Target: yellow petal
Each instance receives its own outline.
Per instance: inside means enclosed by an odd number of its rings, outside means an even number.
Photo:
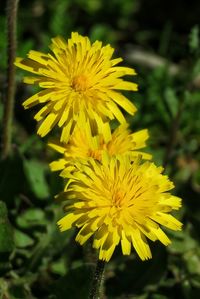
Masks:
[[[70,229],[74,223],[75,223],[77,219],[81,217],[83,215],[81,214],[82,213],[78,214],[71,213],[67,215],[60,219],[57,223],[59,227],[60,230],[63,231]]]
[[[122,231],[121,245],[122,249],[122,253],[125,255],[130,255],[131,251],[131,243],[126,236],[124,231]]]
[[[14,64],[20,68],[22,68],[24,70],[28,71],[32,73],[38,74],[40,73],[40,69],[44,67],[43,65],[38,62],[36,62],[30,59],[26,59],[18,57],[17,57]]]
[[[116,92],[112,90],[108,90],[110,91],[107,91],[108,96],[114,100],[112,101],[114,101],[126,111],[130,114],[133,115],[137,110],[137,109],[134,104],[130,102],[127,98],[120,93]]]
[[[55,125],[56,124],[58,115],[53,113],[50,113],[44,120],[41,124],[37,132],[41,137],[44,137]]]
[[[56,171],[64,169],[65,165],[66,165],[66,161],[63,159],[59,159],[59,160],[52,162],[49,164],[51,171]]]
[[[60,137],[61,142],[63,142],[67,143],[69,139],[71,128],[73,123],[73,119],[71,119],[64,127],[62,131],[61,138]]]

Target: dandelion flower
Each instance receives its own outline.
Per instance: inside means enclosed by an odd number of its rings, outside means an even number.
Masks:
[[[180,230],[182,225],[179,221],[169,213],[173,210],[177,210],[181,205],[181,199],[175,196],[171,195],[168,191],[174,187],[172,182],[169,181],[168,177],[162,174],[163,169],[148,161],[141,164],[139,157],[133,163],[128,156],[108,157],[106,154],[102,156],[102,162],[91,158],[87,163],[80,164],[81,170],[73,173],[70,178],[68,187],[62,195],[66,201],[65,210],[67,214],[58,222],[61,231],[69,230],[73,225],[79,229],[76,239],[82,246],[89,238],[93,236],[93,247],[99,250],[99,259],[109,261],[117,245],[121,243],[122,253],[125,255],[130,255],[132,245],[142,260],[146,260],[152,257],[147,239],[154,241],[158,240],[166,246],[171,242],[160,226],[164,226],[173,230]]]
[[[120,79],[125,75],[136,75],[135,70],[127,67],[117,66],[123,60],[119,58],[112,59],[114,49],[109,45],[103,46],[99,40],[91,44],[90,40],[86,37],[82,36],[75,32],[73,32],[70,39],[66,40],[60,37],[53,38],[50,47],[52,54],[47,54],[36,51],[30,51],[27,58],[16,58],[15,65],[36,75],[32,77],[25,77],[24,82],[28,84],[37,84],[44,89],[26,100],[23,104],[26,110],[38,104],[44,105],[34,117],[34,118],[41,123],[38,130],[38,134],[43,137],[56,125],[62,127],[61,142],[67,142],[78,120],[84,125],[84,120],[88,119],[92,126],[102,130],[105,122],[116,118],[120,123],[124,123],[125,119],[120,109],[122,108],[131,115],[135,114],[136,108],[119,90],[124,90],[137,91],[137,84]]]
[[[58,141],[52,142],[49,143],[49,146],[58,152],[62,154],[62,158],[52,162],[50,165],[51,171],[56,171],[63,170],[60,176],[65,176],[66,171],[72,171],[77,158],[85,158],[92,157],[100,161],[102,156],[102,152],[107,151],[108,156],[128,154],[133,160],[136,156],[141,155],[143,159],[151,159],[151,155],[147,153],[138,151],[146,146],[146,141],[149,137],[148,132],[146,129],[133,133],[132,134],[128,128],[128,123],[121,125],[111,134],[111,129],[108,123],[107,130],[106,134],[112,135],[111,136],[110,141],[107,142],[102,134],[99,134],[93,137],[90,127],[91,126],[86,122],[84,129],[79,125],[77,125],[67,144],[63,144]]]

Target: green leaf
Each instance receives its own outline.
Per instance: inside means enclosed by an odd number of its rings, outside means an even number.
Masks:
[[[200,289],[200,275],[193,275],[191,281],[192,286],[196,288]]]
[[[194,64],[192,71],[192,76],[194,79],[195,80],[199,80],[200,68],[200,59],[197,59]]]
[[[191,52],[193,52],[197,50],[199,46],[199,26],[197,25],[193,27],[189,35],[189,45]]]
[[[47,220],[45,219],[45,215],[44,211],[38,208],[31,208],[27,210],[22,214],[17,217],[17,224],[22,228],[27,228],[38,225],[43,225],[47,223]]]
[[[14,299],[24,299],[29,298],[26,296],[30,296],[28,297],[31,298],[30,295],[31,294],[27,294],[27,290],[25,290],[24,286],[20,285],[12,285],[9,289],[9,298]],[[11,296],[13,297],[10,297]]]
[[[8,219],[7,214],[7,210],[6,206],[4,202],[0,201],[0,253],[9,253],[13,251],[14,247],[13,231]]]
[[[33,159],[31,160],[24,160],[24,169],[28,184],[29,184],[30,189],[36,197],[40,199],[44,199],[48,197],[49,195],[49,188],[46,179],[45,174],[46,176],[46,165],[37,161]]]
[[[191,286],[190,282],[186,279],[182,282],[182,290],[186,299],[191,299],[191,295],[190,297],[191,293]]]
[[[189,273],[193,274],[197,274],[200,275],[200,251],[197,247],[195,250],[192,250],[184,254],[184,259]]]
[[[177,114],[178,108],[178,101],[175,91],[171,87],[167,87],[164,93],[165,100],[169,110],[173,118]]]
[[[69,20],[66,20],[65,15],[66,17],[67,8],[68,10],[69,2],[67,1],[58,1],[56,7],[54,4],[53,6],[52,13],[51,17],[50,28],[52,32],[52,34],[56,35],[58,31],[59,33],[61,29],[62,28],[68,27],[69,22],[70,24]]]
[[[30,236],[26,234],[19,230],[15,229],[14,234],[15,243],[16,247],[23,248],[33,245],[34,241]]]
[[[148,294],[146,293],[147,294],[143,294],[138,296],[134,296],[135,299],[147,299],[148,298]]]
[[[78,267],[78,268],[70,270],[68,274],[64,276],[55,283],[52,285],[51,290],[52,295],[55,295],[57,299],[69,298],[78,299],[87,299],[88,297],[89,289],[91,281],[91,277],[92,273],[91,267],[82,266]]]
[[[192,179],[192,183],[193,189],[200,193],[200,169],[198,170],[193,174]]]
[[[103,42],[105,43],[114,43],[114,42],[116,39],[116,35],[114,31],[108,25],[100,24],[96,23],[92,28],[90,33],[90,37],[92,41],[99,40],[105,41]]]
[[[2,122],[3,116],[3,106],[1,96],[0,97],[0,122]]]
[[[152,299],[167,299],[169,298],[164,295],[158,294],[153,294],[151,298]]]
[[[115,275],[107,280],[107,293],[108,298],[116,298],[125,294],[132,294],[133,290],[133,280],[134,282],[134,292],[140,293],[142,289],[144,293],[146,291],[151,291],[152,289],[156,291],[163,280],[165,280],[165,276],[167,264],[167,255],[165,247],[161,246],[157,241],[155,244],[151,242],[151,249],[153,257],[152,259],[144,262],[141,262],[138,257],[136,259],[132,260],[128,257],[126,263],[122,268],[115,268]],[[124,279],[124,273],[126,273],[126,279]],[[116,265],[119,264],[116,260]],[[115,285],[115,288],[112,286]]]
[[[190,230],[191,230],[190,226],[186,226],[188,227],[185,227],[184,231],[176,232],[169,231],[168,234],[171,239],[172,239],[172,243],[168,246],[168,249],[171,253],[176,254],[182,254],[194,249],[198,247],[198,245],[195,239],[193,238],[192,238]]]
[[[24,184],[24,175],[22,163],[22,157],[19,153],[15,153],[15,154],[7,159],[0,161],[0,198],[4,200],[7,204],[7,206],[13,206],[15,196],[22,192]]]
[[[63,258],[61,259],[60,259],[57,261],[51,263],[51,271],[56,274],[58,274],[62,276],[66,274],[66,264],[64,258]]]

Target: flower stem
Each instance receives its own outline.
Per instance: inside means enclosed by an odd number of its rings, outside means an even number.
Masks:
[[[101,293],[101,287],[103,279],[103,277],[105,266],[105,261],[99,260],[98,259],[96,266],[96,268],[94,272],[93,280],[91,285],[90,296],[89,294],[89,299],[100,299]]]
[[[3,133],[2,158],[6,158],[10,153],[11,149],[12,129],[13,114],[14,106],[15,84],[15,69],[14,62],[16,54],[16,26],[17,12],[18,4],[19,0],[7,0],[7,58],[7,86],[5,103],[4,112],[4,122]]]

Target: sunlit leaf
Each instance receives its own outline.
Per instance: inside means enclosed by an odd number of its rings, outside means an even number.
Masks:
[[[34,244],[34,240],[27,234],[26,234],[19,230],[15,229],[14,231],[14,235],[15,243],[16,247],[22,248],[30,246]]]
[[[24,170],[26,175],[27,181],[31,190],[36,197],[40,199],[44,199],[48,197],[49,195],[49,189],[48,184],[46,178],[46,172],[47,168],[44,164],[37,161],[38,160],[31,159],[33,160],[24,160]]]
[[[47,220],[45,219],[45,215],[44,211],[38,208],[29,208],[31,209],[27,209],[24,213],[20,214],[17,218],[17,222],[20,227],[22,228],[26,228],[34,226],[40,226],[46,224],[47,224]]]

